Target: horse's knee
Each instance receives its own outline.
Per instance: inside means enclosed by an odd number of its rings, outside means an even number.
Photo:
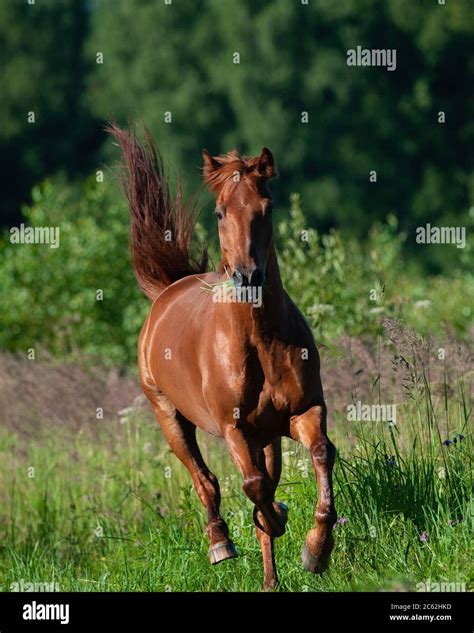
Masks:
[[[270,499],[271,495],[267,485],[263,473],[256,473],[252,475],[245,477],[242,487],[245,494],[254,504],[258,506]]]
[[[326,433],[326,409],[325,405],[317,405],[312,407],[303,414],[293,416],[290,421],[290,436],[301,443],[312,452],[316,449],[317,445]]]

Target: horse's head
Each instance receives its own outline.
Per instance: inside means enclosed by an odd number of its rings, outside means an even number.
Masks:
[[[265,279],[265,271],[272,241],[272,201],[267,185],[267,180],[275,175],[274,159],[269,149],[264,148],[259,157],[250,158],[242,157],[234,150],[226,155],[212,157],[205,149],[203,153],[204,165],[204,179],[216,196],[216,212],[223,264],[230,270],[235,286],[261,286]]]

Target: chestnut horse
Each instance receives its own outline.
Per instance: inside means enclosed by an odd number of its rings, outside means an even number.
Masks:
[[[320,359],[309,325],[283,288],[276,256],[272,226],[273,203],[266,182],[275,175],[274,158],[266,147],[257,158],[242,157],[235,151],[214,158],[204,149],[204,180],[214,194],[222,261],[217,272],[207,272],[207,254],[197,261],[190,256],[190,242],[195,220],[195,205],[184,204],[180,187],[176,199],[171,197],[158,152],[149,133],[141,146],[132,130],[127,132],[113,125],[109,128],[122,150],[126,166],[123,183],[131,211],[131,245],[133,265],[139,285],[153,302],[139,338],[138,363],[142,387],[152,406],[171,449],[189,471],[199,497],[208,514],[209,559],[213,565],[237,555],[225,522],[220,515],[220,491],[218,481],[205,463],[196,440],[196,427],[225,440],[228,449],[243,478],[243,491],[254,505],[253,518],[263,557],[265,590],[277,586],[273,539],[284,534],[287,517],[287,506],[274,500],[281,472],[281,437],[289,437],[303,444],[310,452],[318,484],[318,498],[315,527],[308,531],[302,554],[303,565],[309,572],[320,573],[327,568],[333,543],[332,529],[336,519],[332,480],[335,448],[326,434],[326,408],[320,376]],[[246,288],[263,294],[260,308],[249,301],[216,301],[213,293],[202,290],[205,285],[214,289],[228,283],[231,277],[236,290]]]

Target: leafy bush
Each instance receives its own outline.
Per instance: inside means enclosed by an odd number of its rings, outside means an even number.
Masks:
[[[427,277],[412,264],[408,266],[402,250],[406,235],[399,231],[396,217],[388,216],[386,224],[375,224],[364,242],[334,230],[322,236],[314,229],[308,227],[298,194],[292,194],[290,216],[280,220],[277,225],[280,270],[287,290],[306,316],[318,340],[329,341],[344,334],[354,335],[379,332],[381,319],[386,316],[399,319],[414,327],[423,334],[452,329],[464,337],[472,318],[471,307],[474,297],[474,276],[455,271],[452,277]]]
[[[78,189],[48,182],[33,190],[33,205],[24,211],[26,221],[33,226],[60,226],[60,246],[54,249],[44,244],[19,245],[9,243],[9,235],[5,235],[2,243],[3,259],[0,289],[0,344],[3,349],[26,352],[29,348],[44,347],[52,354],[61,356],[70,355],[79,350],[115,363],[126,363],[134,357],[137,333],[147,311],[147,301],[137,288],[129,260],[128,237],[129,222],[126,208],[108,200],[106,188],[91,179]],[[97,299],[101,290],[104,299]]]

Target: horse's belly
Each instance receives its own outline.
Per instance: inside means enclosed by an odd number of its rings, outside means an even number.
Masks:
[[[169,364],[162,362],[156,365],[155,374],[155,381],[157,386],[166,396],[174,406],[182,415],[196,426],[207,432],[217,436],[222,435],[219,425],[210,412],[203,397],[201,386],[201,378],[194,365],[186,362],[186,355],[182,354],[174,365],[170,358]]]
[[[202,387],[203,378],[200,366],[200,351],[199,344],[204,334],[205,309],[199,310],[199,302],[186,301],[184,296],[180,304],[157,301],[149,315],[149,327],[144,326],[143,336],[139,347],[144,350],[144,364],[151,377],[152,381],[156,387],[185,418],[203,430],[214,435],[221,436],[221,431],[219,425],[206,404]]]

